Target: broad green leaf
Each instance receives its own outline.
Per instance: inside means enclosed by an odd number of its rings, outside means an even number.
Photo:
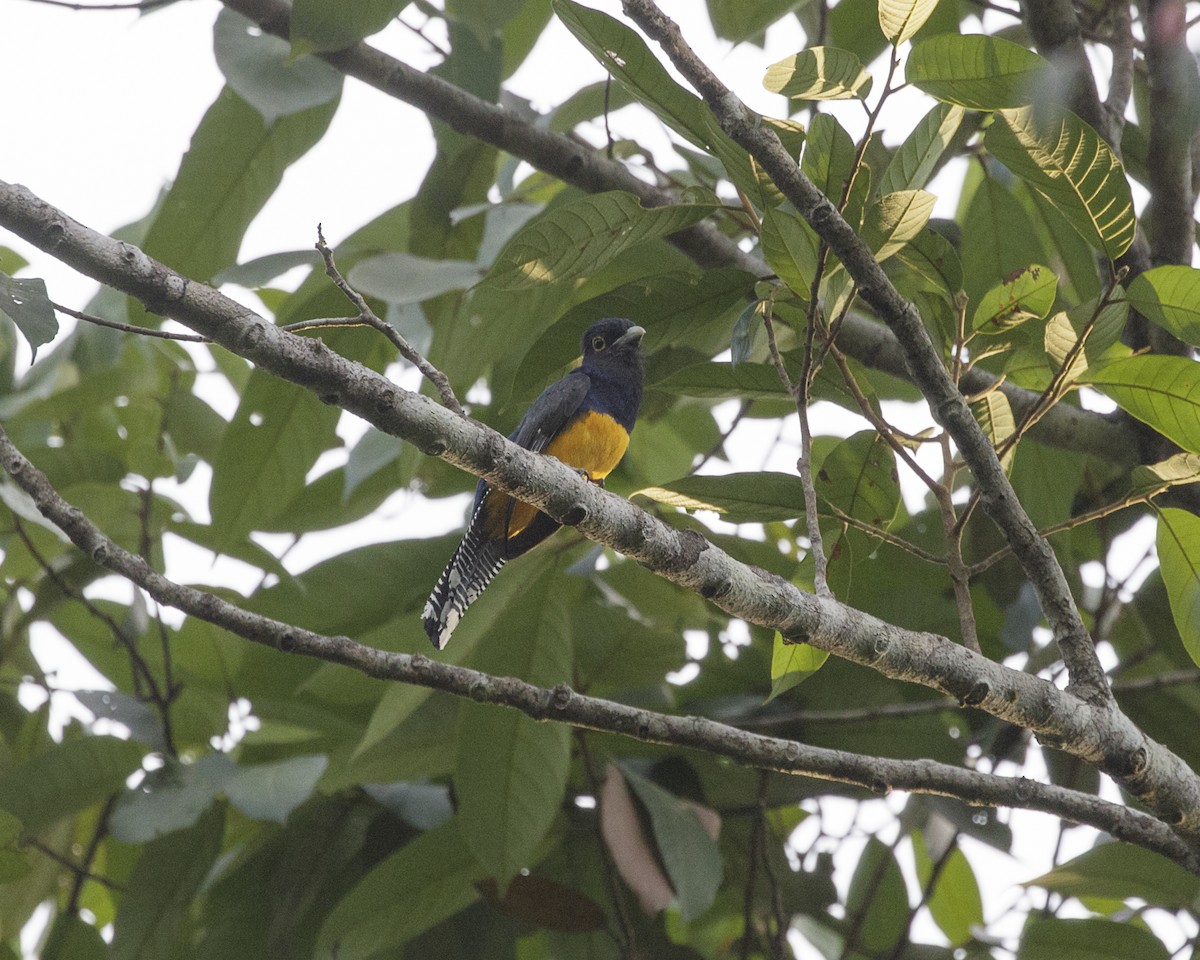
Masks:
[[[808,0],[759,0],[752,4],[747,4],[742,0],[707,0],[708,13],[714,30],[719,37],[737,43],[755,40],[762,35],[766,28],[785,16],[788,12],[806,4]]]
[[[878,185],[880,195],[924,187],[942,155],[958,130],[964,115],[962,106],[939,103],[921,120],[893,156]]]
[[[719,848],[693,807],[622,763],[621,770],[633,793],[645,808],[649,816],[655,842],[678,900],[683,921],[687,923],[705,912],[712,904],[720,885],[723,872]]]
[[[617,190],[594,195],[556,207],[522,228],[506,243],[483,282],[504,290],[519,290],[546,284],[563,282],[596,272],[634,244],[678,231],[701,221],[720,205],[714,200],[647,209],[632,195]]]
[[[224,544],[230,544],[267,523],[304,489],[307,475],[320,453],[338,443],[334,431],[340,412],[336,406],[322,404],[312,393],[256,369],[251,376],[233,420],[226,429],[215,458],[209,500],[212,524],[222,531]]]
[[[959,251],[963,274],[963,287],[972,304],[979,302],[992,287],[1029,266],[1031,262],[1045,263],[1051,260],[1053,251],[1044,251],[1036,239],[1035,227],[1022,205],[997,177],[988,177],[975,190],[970,200],[959,212],[958,221],[962,226],[962,236]]]
[[[879,24],[884,35],[893,46],[897,46],[909,39],[922,27],[937,7],[938,0],[879,0]]]
[[[1147,929],[1127,922],[1118,922],[1096,918],[1086,919],[1042,918],[1034,913],[1024,928],[1016,954],[1017,960],[1139,960],[1169,960],[1171,954],[1160,940]]]
[[[797,100],[828,100],[863,99],[869,92],[873,80],[854,54],[834,47],[818,47],[809,48],[769,66],[762,84],[767,90]]]
[[[1047,358],[1057,368],[1063,368],[1070,353],[1086,335],[1082,350],[1076,352],[1069,369],[1064,372],[1068,383],[1085,376],[1088,369],[1101,363],[1124,331],[1128,315],[1128,306],[1125,301],[1118,299],[1097,311],[1097,302],[1093,301],[1056,314],[1047,321],[1043,340]],[[1129,351],[1121,347],[1117,350]]]
[[[746,306],[735,322],[730,341],[731,365],[735,366],[748,360],[753,350],[755,332],[758,328],[756,321],[761,321],[766,302],[757,300]]]
[[[1200,270],[1189,266],[1169,265],[1151,269],[1137,276],[1129,285],[1125,296],[1137,311],[1191,345],[1200,345]]]
[[[392,304],[405,304],[418,303],[450,291],[464,289],[473,285],[481,279],[483,271],[473,263],[459,260],[435,260],[404,253],[385,253],[360,262],[351,269],[347,277],[348,282],[363,295],[372,296]]]
[[[60,912],[55,918],[54,923],[47,935],[43,948],[39,955],[39,960],[108,960],[109,951],[99,929],[95,926],[86,922],[78,916]]]
[[[805,299],[809,297],[811,285],[816,273],[819,247],[819,238],[808,224],[796,215],[768,206],[764,211],[760,231],[760,246],[762,254],[771,268],[796,294]]]
[[[29,265],[28,261],[18,253],[6,246],[0,245],[0,272],[10,276],[16,273],[25,267]]]
[[[820,669],[828,658],[828,652],[811,646],[805,643],[787,643],[780,633],[776,632],[774,638],[771,671],[772,686],[766,702],[795,687]]]
[[[339,50],[380,31],[408,5],[409,0],[359,0],[349,5],[336,0],[296,0],[292,7],[289,23],[293,54]]]
[[[31,348],[32,358],[36,358],[37,349],[53,340],[59,331],[58,322],[44,280],[37,278],[14,278],[0,272],[0,316],[8,317],[24,335]]]
[[[1007,396],[999,390],[993,390],[970,405],[977,420],[993,446],[997,447],[1015,433],[1016,427],[1014,416]],[[1002,463],[1006,471],[1010,469],[1015,449],[1010,447],[1002,459]]]
[[[971,325],[972,330],[984,334],[1004,333],[1030,319],[1041,319],[1047,316],[1057,296],[1058,276],[1048,268],[1038,264],[1033,264],[990,290],[985,294],[976,307]]]
[[[1092,369],[1082,380],[1100,390],[1118,403],[1124,410],[1178,444],[1187,451],[1200,454],[1200,362],[1181,357],[1154,356],[1135,356],[1113,361]]]
[[[905,75],[908,82],[941,101],[979,110],[991,110],[1021,106],[1033,102],[1051,80],[1050,65],[1035,53],[1010,41],[996,37],[977,35],[962,36],[948,33],[928,38],[914,44],[907,60]]]
[[[910,297],[920,291],[936,294],[948,303],[953,304],[963,284],[962,266],[955,248],[940,234],[926,228],[901,248],[896,253],[885,265],[885,271]]]
[[[792,474],[765,471],[719,475],[693,475],[662,485],[638,490],[636,494],[666,505],[691,511],[700,510],[715,511],[731,523],[768,522],[793,519],[804,514],[803,486],[799,476]]]
[[[933,195],[923,190],[904,190],[884,195],[868,209],[863,229],[863,238],[874,251],[877,260],[881,262],[892,256],[924,229],[932,212],[936,199]]]
[[[1051,118],[1042,116],[1033,107],[999,110],[999,119],[988,131],[985,145],[1010,170],[1053,203],[1082,237],[1112,260],[1117,259],[1132,243],[1136,230],[1136,217],[1129,185],[1119,159],[1093,128],[1069,112]]]
[[[37,832],[66,816],[85,809],[124,789],[124,780],[140,766],[143,749],[134,742],[106,736],[86,736],[47,746],[22,763],[10,766],[0,778],[0,807],[19,818],[29,832]]]
[[[1189,655],[1195,663],[1200,664],[1200,519],[1190,512],[1175,508],[1159,510],[1158,522],[1157,547],[1162,577],[1166,588],[1173,617],[1181,639]]]
[[[852,172],[856,152],[854,142],[836,118],[829,114],[821,113],[814,118],[810,125],[801,164],[802,170],[825,195],[836,205],[841,202],[846,181]]]
[[[948,854],[942,865],[928,900],[930,912],[952,946],[961,946],[971,939],[973,927],[984,927],[983,906],[977,879],[969,863],[957,844]],[[923,834],[918,830],[912,834],[914,858],[918,877],[924,890],[933,878],[933,865]]]
[[[271,763],[239,765],[225,784],[225,792],[231,804],[244,815],[252,819],[273,821],[284,824],[292,811],[311,796],[328,763],[328,758],[320,755],[290,757]]]
[[[728,363],[713,362],[690,365],[653,384],[655,390],[683,396],[713,399],[740,398],[762,400],[781,400],[791,404],[791,399],[773,366],[769,364],[741,363],[735,367]]]
[[[258,110],[267,125],[281,117],[337,100],[340,94],[344,75],[317,57],[292,58],[288,42],[259,29],[252,21],[225,7],[219,14],[214,29],[214,52],[217,65],[234,91]]]
[[[623,84],[613,84],[605,80],[584,86],[559,104],[550,115],[549,129],[558,133],[567,133],[580,124],[604,116],[606,101],[610,114],[636,101],[633,95]]]
[[[814,479],[817,494],[851,516],[877,527],[886,529],[896,517],[900,502],[899,482],[893,450],[872,430],[865,430],[837,442],[821,464]]]
[[[1132,844],[1106,842],[1034,879],[1026,882],[1025,886],[1037,886],[1063,895],[1084,898],[1128,899],[1137,898],[1144,900],[1151,906],[1169,910],[1193,910],[1200,899],[1200,879],[1175,863],[1158,854]],[[1185,511],[1175,510],[1170,512],[1181,514]]]
[[[288,271],[300,266],[317,267],[321,262],[321,257],[316,251],[311,249],[287,251],[265,255],[220,271],[213,279],[215,285],[231,283],[251,288],[258,288],[266,286]]]
[[[502,894],[518,871],[533,866],[535,852],[559,812],[570,763],[570,731],[560,723],[540,723],[515,710],[465,701],[461,706],[454,782],[463,839],[487,874],[495,878]],[[546,688],[571,680],[571,653],[567,597],[575,585],[556,572],[552,557],[541,556],[523,564],[520,573],[526,585],[519,603],[514,603],[496,620],[475,657],[475,666],[491,675],[516,676]]]
[[[137,789],[123,792],[113,812],[111,826],[113,836],[125,843],[145,843],[177,831],[193,827],[209,807],[214,797],[222,791],[235,770],[235,764],[226,753],[209,753],[188,764],[171,761],[159,769],[148,773]]]
[[[907,927],[909,907],[905,882],[898,863],[892,851],[872,836],[859,860],[851,880],[846,902],[846,915],[856,919],[855,940],[860,948],[872,954],[880,954],[892,949]]]
[[[329,913],[319,933],[313,957],[319,960],[366,960],[399,946],[470,905],[479,896],[473,884],[482,874],[460,833],[458,818],[454,818],[424,833],[370,869]]]
[[[336,108],[336,100],[279,119],[271,124],[265,123],[260,113],[227,86],[202,118],[159,213],[148,231],[144,246],[146,253],[189,277],[205,281],[235,262],[246,228],[276,190],[287,168],[318,141],[326,130]],[[145,315],[137,308],[131,308],[132,323]]]
[[[188,918],[197,895],[221,848],[224,815],[220,807],[216,805],[193,827],[171,833],[144,846],[123,891],[114,925],[111,952],[112,960],[165,960],[186,954],[185,936],[189,931]]]

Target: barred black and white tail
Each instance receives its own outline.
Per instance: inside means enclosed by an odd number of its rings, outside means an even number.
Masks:
[[[463,539],[435,586],[423,610],[423,621],[426,632],[434,646],[440,650],[445,647],[469,605],[475,601],[505,563],[505,544],[488,537],[484,531],[478,509]]]

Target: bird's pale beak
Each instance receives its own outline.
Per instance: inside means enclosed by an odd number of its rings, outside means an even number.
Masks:
[[[643,327],[635,325],[631,327],[612,344],[618,346],[628,343],[638,344],[646,332]]]

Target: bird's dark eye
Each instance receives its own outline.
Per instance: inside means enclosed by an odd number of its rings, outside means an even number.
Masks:
[[[606,342],[603,337],[597,336],[592,339],[591,344],[593,350],[599,352],[606,348]]]

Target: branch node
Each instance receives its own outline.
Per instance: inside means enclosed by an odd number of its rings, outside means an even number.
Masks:
[[[319,398],[322,403],[333,406],[339,405],[341,401],[341,397],[335,393],[328,394],[323,394],[319,395]]]
[[[557,711],[564,711],[570,705],[574,695],[574,692],[567,684],[563,683],[558,685],[553,688],[550,699],[550,704],[551,708]]]
[[[872,778],[868,786],[871,792],[881,796],[889,795],[892,789],[890,784],[882,775],[878,775]]]
[[[421,448],[422,452],[429,456],[436,457],[440,457],[447,451],[447,444],[442,438],[436,438]]]
[[[990,684],[985,680],[978,680],[959,700],[960,706],[967,707],[971,707],[978,706],[990,694],[991,690]]]
[[[586,506],[582,503],[577,503],[570,506],[563,516],[563,523],[568,526],[577,526],[588,519],[590,512]]]
[[[716,582],[705,583],[701,588],[701,595],[707,600],[714,600],[719,599],[725,596],[732,590],[733,584],[731,578],[724,578]]]
[[[469,694],[472,699],[478,702],[482,702],[486,701],[489,691],[489,684],[486,679],[480,678],[471,683],[469,689]]]
[[[91,552],[91,558],[97,565],[103,565],[108,557],[108,547],[106,543],[101,542],[94,546]]]

